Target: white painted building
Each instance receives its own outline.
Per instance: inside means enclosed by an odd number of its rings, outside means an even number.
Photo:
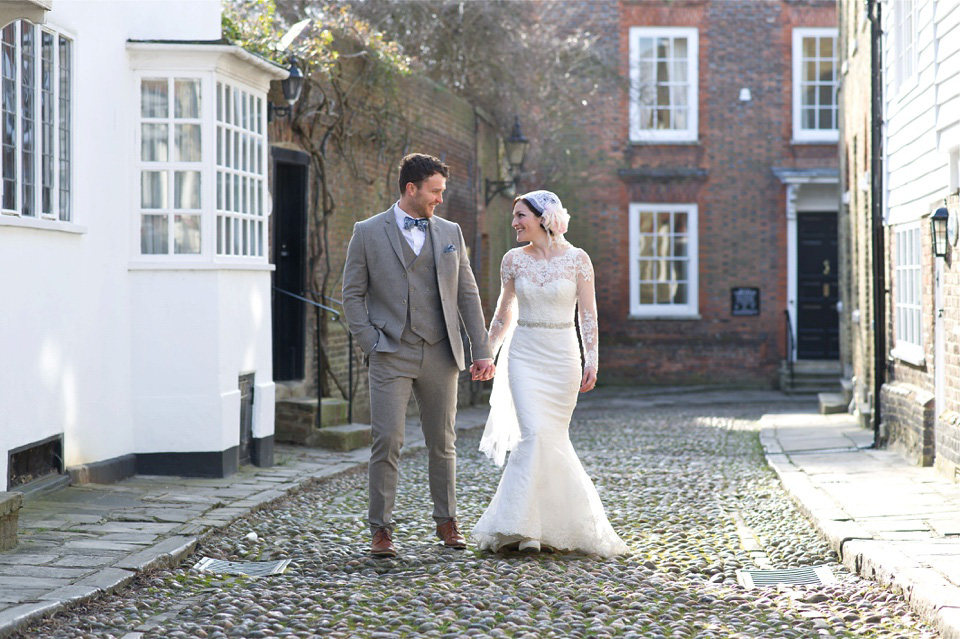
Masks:
[[[275,408],[271,356],[271,267],[268,260],[267,93],[270,81],[285,78],[287,71],[221,41],[220,0],[28,0],[3,3],[0,19],[19,8],[45,15],[45,23],[4,22],[0,42],[0,205],[0,491],[51,471],[72,471],[75,480],[105,481],[137,473],[221,476],[231,472],[249,456],[260,465],[271,463]]]

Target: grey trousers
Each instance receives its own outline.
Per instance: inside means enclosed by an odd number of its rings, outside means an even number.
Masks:
[[[430,493],[434,504],[433,517],[438,524],[456,517],[455,485],[456,481],[455,420],[457,401],[458,370],[448,340],[444,339],[432,346],[421,340],[413,344],[402,340],[396,353],[371,352],[369,360],[372,444],[369,468],[369,523],[372,529],[387,527],[393,530],[394,524],[392,517],[398,481],[400,452],[404,442],[406,411],[412,389],[419,407],[421,426],[428,452],[428,472]]]

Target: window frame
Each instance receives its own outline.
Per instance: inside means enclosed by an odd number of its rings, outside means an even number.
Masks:
[[[894,94],[901,96],[918,83],[918,59],[919,33],[918,18],[919,10],[916,0],[898,0],[893,3],[892,19],[893,51],[892,60],[894,83]],[[909,52],[904,51],[904,33],[903,26],[904,18],[909,15],[911,23],[910,33]],[[905,75],[903,71],[903,62],[909,58],[911,68],[910,73]]]
[[[183,66],[173,64],[135,66],[131,91],[135,133],[131,152],[135,158],[131,199],[133,220],[129,236],[131,259],[130,267],[134,269],[179,268],[203,269],[220,267],[262,269],[272,270],[269,260],[270,191],[268,157],[269,147],[266,92],[231,73],[226,73],[214,66],[199,68],[195,65]],[[143,80],[166,78],[172,84],[178,79],[200,79],[200,94],[201,160],[199,164],[191,162],[183,165],[192,169],[197,166],[200,173],[200,208],[184,210],[185,215],[200,215],[200,253],[177,253],[172,243],[168,245],[168,252],[159,254],[143,253],[141,249],[141,227],[143,214],[148,214],[141,206],[141,174],[153,162],[145,162],[141,156],[142,141],[141,84]],[[230,86],[262,100],[260,123],[263,141],[261,158],[263,191],[261,203],[263,230],[260,240],[262,255],[229,255],[217,253],[217,220],[221,214],[217,207],[217,141],[219,122],[217,118],[216,92],[218,84]],[[165,212],[169,217],[168,239],[173,243],[174,217],[177,213],[172,201]],[[170,160],[160,164],[172,173],[181,164],[172,160],[174,150],[171,145],[168,154]],[[171,183],[167,189],[172,197],[174,187]],[[175,140],[172,131],[168,133],[168,140]],[[168,121],[174,122],[173,113]]]
[[[15,100],[17,104],[14,153],[16,158],[14,200],[14,208],[4,208],[2,204],[5,186],[0,179],[0,225],[77,233],[86,233],[86,228],[77,224],[76,190],[75,186],[76,160],[77,65],[78,51],[76,34],[55,24],[47,23],[40,25],[27,22],[34,30],[33,111],[34,115],[33,182],[33,215],[24,214],[23,116],[22,39],[24,20],[16,20],[3,27],[13,26],[17,44],[15,54],[16,81]],[[43,38],[45,34],[52,36],[50,110],[51,146],[49,150],[51,173],[49,213],[43,212],[43,165],[44,157],[43,134],[43,54]],[[69,155],[67,159],[68,168],[65,175],[61,170],[61,109],[62,88],[61,39],[69,43],[69,60],[67,84],[68,100],[67,116],[69,128],[66,135]],[[61,195],[65,183],[69,195],[68,210],[61,214]]]
[[[798,27],[793,29],[792,36],[792,109],[793,143],[837,143],[839,139],[839,102],[838,98],[839,76],[839,54],[838,47],[840,43],[837,29],[832,27]],[[803,109],[803,92],[801,88],[804,62],[803,51],[803,38],[813,37],[820,38],[831,35],[834,40],[833,52],[834,56],[834,85],[832,93],[836,127],[832,129],[810,129],[804,128],[802,115]]]
[[[644,143],[690,143],[697,142],[699,138],[698,112],[699,78],[699,30],[695,27],[669,27],[638,26],[629,28],[629,137],[631,142]],[[688,116],[687,127],[683,129],[644,129],[640,127],[641,107],[638,99],[640,75],[638,58],[639,54],[638,40],[643,37],[685,37],[687,41],[687,70],[688,87],[687,92]]]
[[[629,223],[629,250],[630,318],[639,319],[699,319],[699,300],[698,207],[697,203],[652,203],[634,202],[629,205],[628,217]],[[686,304],[640,304],[640,293],[639,216],[641,212],[664,213],[686,213],[688,217],[687,226],[687,285],[688,295]]]
[[[208,133],[205,126],[208,95],[207,74],[186,71],[165,73],[161,71],[151,72],[136,73],[136,100],[134,112],[136,121],[135,134],[135,174],[133,185],[135,210],[137,216],[134,231],[137,239],[134,254],[145,259],[169,259],[183,261],[193,261],[206,254],[204,207],[210,196],[207,192],[210,178],[207,169],[209,154]],[[174,93],[177,80],[195,80],[199,82],[200,92],[199,117],[182,119],[185,124],[200,124],[201,153],[199,162],[178,162],[173,159],[177,118],[171,113],[163,120],[170,128],[167,134],[168,146],[168,160],[161,162],[153,162],[142,160],[142,131],[144,123],[159,123],[157,118],[145,120],[141,110],[141,85],[144,80],[166,80],[171,91],[168,97],[168,107],[173,108],[175,97]],[[200,216],[200,253],[176,253],[174,220],[178,210],[174,205],[175,192],[174,176],[177,171],[196,171],[200,172],[200,206],[196,209],[182,209],[184,215]],[[152,170],[163,171],[171,176],[166,188],[169,206],[154,213],[149,213],[152,209],[144,209],[141,198],[143,173]],[[141,234],[144,215],[165,215],[168,219],[168,253],[142,253]]]
[[[268,96],[258,96],[251,88],[228,77],[217,76],[215,80],[216,102],[214,118],[214,131],[216,150],[213,160],[214,172],[214,212],[215,254],[217,259],[246,261],[269,259],[269,174],[268,163],[269,139],[267,118]],[[228,180],[224,179],[221,185],[220,175],[233,175],[234,183],[240,178],[259,181],[260,189],[255,189],[256,183],[250,182],[250,208],[246,211],[230,210],[226,209]],[[238,154],[236,144],[237,135],[244,141],[243,146],[260,142],[257,153],[251,148],[248,154],[251,170],[221,162],[221,142],[224,159],[230,150],[225,140],[234,132],[234,157]],[[228,247],[227,229],[231,220],[235,221],[233,239],[236,246],[239,241],[236,227],[245,228],[248,222],[260,237],[255,241],[251,232],[250,239],[251,253],[223,251],[222,247]],[[256,130],[238,123],[235,99],[233,120],[227,118],[229,95],[235,96],[238,90],[241,95],[240,100],[243,105],[244,96],[250,100],[250,122],[257,122]],[[260,170],[259,174],[252,169],[254,165]],[[221,115],[221,97],[223,110]],[[237,192],[234,188],[234,198]]]
[[[894,229],[893,246],[894,254],[893,277],[893,292],[894,348],[890,351],[894,357],[916,365],[924,364],[923,320],[923,230],[925,226],[921,221],[897,225]],[[913,242],[914,246],[909,246],[907,242]]]

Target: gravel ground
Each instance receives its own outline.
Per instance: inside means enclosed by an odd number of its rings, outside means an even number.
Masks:
[[[578,412],[570,435],[588,472],[594,479],[613,525],[634,552],[612,560],[576,554],[493,554],[443,549],[434,536],[426,477],[426,458],[422,451],[404,458],[396,514],[399,558],[377,561],[367,554],[365,471],[338,476],[251,516],[209,541],[179,569],[142,576],[128,589],[37,624],[18,636],[25,637],[144,637],[467,637],[816,637],[937,637],[935,632],[916,618],[900,597],[848,573],[790,501],[764,462],[757,435],[759,416],[776,406],[588,409]],[[500,471],[477,452],[478,431],[460,437],[459,494],[462,526],[468,532],[494,492]],[[735,571],[741,568],[818,566],[828,564],[838,579],[838,585],[745,590],[736,583]],[[189,569],[201,555],[225,559],[261,560],[287,558],[294,560],[286,574],[258,579],[201,574]],[[745,551],[741,538],[755,539],[764,552]]]

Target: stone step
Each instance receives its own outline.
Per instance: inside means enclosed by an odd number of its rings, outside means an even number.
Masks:
[[[340,425],[348,423],[349,404],[346,400],[333,398],[323,398],[321,409],[321,426],[324,427]]]
[[[793,363],[793,368],[795,372],[804,372],[830,374],[840,375],[842,371],[842,367],[839,361],[831,360],[795,360]],[[783,366],[786,367],[786,362],[782,361]]]
[[[316,398],[300,397],[284,399],[277,401],[275,407],[275,441],[309,445],[315,445],[308,442],[317,430],[316,426],[318,405],[321,412],[321,428],[326,428],[347,423],[348,407],[348,402],[342,399],[324,398],[319,402]]]
[[[845,399],[843,393],[829,392],[818,393],[819,413],[823,415],[831,414],[846,413],[848,409],[848,403]]]
[[[853,398],[853,391],[854,393],[853,383],[852,379],[841,379],[840,381],[844,398],[847,404],[849,405]]]
[[[371,425],[351,423],[320,428],[315,434],[315,445],[326,449],[338,451],[348,451],[371,446]]]
[[[22,507],[23,497],[19,492],[0,492],[0,552],[12,549],[17,545],[17,538],[19,511]]]

